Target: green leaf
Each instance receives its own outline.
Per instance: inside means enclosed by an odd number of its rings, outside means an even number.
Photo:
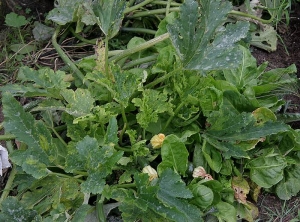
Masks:
[[[92,211],[93,213],[94,208],[93,206],[86,204],[84,204],[81,206],[76,210],[74,215],[72,219],[72,222],[80,222],[85,221],[88,216]]]
[[[86,136],[83,140],[79,141],[76,145],[76,150],[71,147],[69,149],[69,153],[66,158],[66,171],[70,172],[86,170],[88,174],[87,180],[81,184],[82,191],[86,193],[94,193],[94,194],[102,192],[106,183],[105,179],[108,175],[112,173],[113,168],[123,155],[123,152],[119,151],[115,151],[112,146],[106,145],[101,147],[96,139]]]
[[[164,194],[164,195],[168,195],[174,197],[185,198],[189,198],[193,197],[192,193],[186,188],[185,184],[181,179],[179,175],[169,168],[170,169],[167,169],[161,173],[159,183],[160,191],[165,193]]]
[[[222,140],[237,141],[242,141],[258,139],[263,138],[269,135],[276,134],[280,132],[283,132],[291,130],[289,126],[283,123],[279,122],[268,121],[264,123],[260,123],[258,124],[256,119],[254,115],[250,113],[242,113],[235,116],[229,116],[225,117],[221,116],[217,117],[217,121],[219,121],[219,123],[213,125],[206,131],[206,135],[216,139]]]
[[[102,74],[103,73],[98,72],[88,73],[87,77],[86,78],[96,82],[97,83],[102,87],[104,86],[111,94],[111,95],[115,101],[116,101],[124,107],[126,108],[128,106],[129,100],[134,92],[138,90],[138,87],[141,82],[142,76],[143,78],[143,73],[141,72],[133,72],[132,70],[128,71],[121,70],[118,66],[111,66],[111,71],[113,75],[114,81],[112,81]]]
[[[55,72],[52,69],[48,68],[42,68],[38,70],[35,70],[26,66],[20,68],[18,75],[18,79],[22,81],[23,82],[32,82],[36,83],[34,85],[35,87],[48,89],[49,88],[60,89],[64,89],[70,86],[70,83],[65,81],[64,80],[66,76],[65,72],[59,70]]]
[[[45,125],[41,122],[35,121],[32,115],[24,111],[22,107],[14,98],[11,94],[7,93],[3,93],[3,99],[2,97],[3,107],[3,112],[5,117],[4,126],[6,131],[11,133],[15,135],[19,141],[23,142],[28,145],[29,148],[26,150],[19,150],[15,151],[11,156],[13,162],[21,166],[22,166],[23,170],[37,178],[40,178],[48,174],[47,167],[50,163],[48,155],[57,155],[53,151],[48,149],[51,145],[55,149],[50,132]]]
[[[36,211],[31,209],[28,209],[24,203],[24,205],[20,203],[16,197],[8,197],[1,203],[0,221],[6,222],[11,221],[37,221],[35,222],[42,221],[42,220]]]
[[[174,169],[177,172],[182,175],[185,175],[188,165],[188,158],[189,154],[186,148],[184,143],[178,137],[174,135],[168,135],[164,140],[161,149],[161,153],[162,161],[158,166],[158,170],[159,176],[165,169],[170,168]]]
[[[111,117],[109,121],[109,124],[107,128],[105,141],[107,144],[114,143],[112,144],[117,144],[118,142],[118,127],[116,117]]]
[[[76,117],[82,116],[90,113],[90,112],[94,105],[93,105],[95,101],[92,97],[89,91],[85,89],[78,88],[75,91],[67,89],[61,91],[61,94],[68,103],[67,107],[66,112]]]
[[[83,193],[79,192],[79,184],[76,179],[70,178],[65,178],[54,176],[49,176],[35,181],[22,196],[21,202],[27,206],[37,210],[39,214],[42,214],[49,210],[50,205],[52,209],[57,211],[57,213],[64,213],[65,210],[69,210],[78,208],[82,204],[83,200]]]
[[[135,105],[136,106],[140,108],[140,112],[137,115],[137,120],[140,125],[144,128],[148,127],[149,123],[154,122],[154,123],[158,121],[158,114],[160,113],[169,112],[167,113],[172,113],[172,108],[171,104],[166,100],[168,100],[167,95],[151,89],[147,89],[143,91],[143,97],[142,99],[138,98],[134,98],[132,101]]]
[[[220,201],[219,203],[215,205],[215,207],[217,210],[217,212],[213,213],[219,220],[220,221],[224,221],[222,220],[229,222],[233,221],[237,221],[237,213],[235,207],[230,204],[226,202]]]
[[[93,5],[92,5],[94,13],[97,18],[98,22],[97,22],[99,26],[105,35],[111,38],[117,34],[121,25],[122,20],[124,15],[123,14],[124,11],[126,6],[125,1],[119,0],[95,0],[97,1],[93,1]]]
[[[203,155],[204,157],[211,169],[218,173],[221,170],[222,166],[222,157],[220,152],[218,151],[212,146],[208,143],[206,143],[206,145],[202,147]]]
[[[205,116],[208,116],[212,111],[219,110],[219,109],[223,102],[222,92],[212,87],[208,87],[201,90],[199,96],[202,99],[200,100],[199,100],[202,111]]]
[[[242,53],[242,62],[239,66],[238,68],[234,69],[227,70],[223,70],[224,76],[226,80],[232,84],[237,87],[237,89],[241,90],[248,86],[256,86],[258,83],[258,78],[262,73],[263,69],[262,71],[257,68],[256,60],[251,54],[250,50],[244,47],[240,46],[240,49]]]
[[[203,185],[199,184],[195,184],[190,187],[190,188],[194,196],[194,197],[191,202],[193,204],[197,206],[202,209],[204,209],[208,207],[212,204],[214,195],[211,189]]]
[[[5,17],[5,21],[6,25],[12,27],[19,28],[27,24],[28,22],[24,16],[17,15],[16,13],[12,12],[8,14]]]
[[[300,166],[298,165],[294,165],[290,167],[288,167],[285,171],[285,178],[279,182],[277,186],[276,187],[276,193],[280,199],[284,200],[288,200],[292,198],[292,196],[295,196],[299,193],[300,189],[300,182],[299,184],[300,178]]]
[[[75,22],[77,19],[76,11],[78,10],[78,6],[85,2],[85,0],[75,0],[71,1],[65,0],[57,0],[56,3],[56,7],[48,13],[47,18],[49,20],[51,20],[56,23],[60,25],[64,25],[70,22]]]
[[[203,0],[200,7],[198,6],[197,1],[191,0],[186,0],[180,8],[180,17],[167,27],[170,34],[170,38],[174,46],[186,69],[204,70],[227,69],[237,67],[240,62],[240,59],[242,55],[239,49],[235,44],[241,39],[246,37],[248,31],[249,25],[247,22],[238,22],[235,24],[230,24],[225,27],[220,28],[225,22],[228,14],[232,6],[228,1],[215,1]]]
[[[269,188],[274,185],[276,184],[283,179],[283,169],[287,166],[286,162],[284,158],[280,156],[262,156],[251,160],[246,164],[246,168],[250,169],[250,178],[258,185],[265,188]]]

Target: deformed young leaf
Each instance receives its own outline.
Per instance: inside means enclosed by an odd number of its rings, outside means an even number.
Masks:
[[[172,108],[171,104],[167,101],[168,99],[166,94],[161,93],[158,91],[150,89],[147,89],[143,91],[143,98],[134,98],[132,101],[135,105],[136,106],[140,108],[140,112],[137,115],[137,120],[140,125],[144,128],[147,128],[149,124],[153,122],[157,122],[158,118],[158,114],[161,113],[167,112],[172,113]]]
[[[227,14],[231,9],[231,5],[230,2],[217,0],[216,1],[202,0],[200,10],[197,1],[191,0],[186,0],[180,8],[180,17],[172,23],[167,26],[168,31],[170,34],[170,38],[174,46],[186,69],[203,70],[230,69],[229,68],[237,67],[240,62],[242,54],[236,44],[240,40],[246,37],[249,25],[247,22],[238,22],[235,24],[230,24],[225,27],[222,26],[226,20]]]

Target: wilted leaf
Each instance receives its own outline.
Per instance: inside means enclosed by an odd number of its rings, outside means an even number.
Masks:
[[[249,193],[250,189],[248,182],[243,178],[239,177],[233,177],[232,180],[232,184],[231,184],[233,189],[235,193],[235,198],[239,203],[246,204],[247,202],[247,194]]]

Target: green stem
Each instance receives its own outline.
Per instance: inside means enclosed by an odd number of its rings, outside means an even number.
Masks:
[[[142,2],[129,8],[127,8],[124,10],[124,14],[126,14],[136,10],[152,2],[154,0],[146,0]]]
[[[127,119],[124,106],[122,104],[121,108],[121,112],[123,121],[124,122],[124,126],[120,134],[120,141],[122,144],[123,138],[123,136],[126,130],[128,122]]]
[[[179,70],[177,69],[175,70],[173,70],[173,71],[166,74],[161,77],[156,79],[150,83],[145,86],[145,88],[152,88],[156,85],[164,81],[169,78],[175,73]]]
[[[132,61],[125,64],[122,68],[124,69],[128,69],[138,65],[143,64],[149,62],[155,61],[157,59],[157,55],[153,55],[149,56],[135,60]]]
[[[114,188],[135,188],[136,186],[136,184],[135,183],[132,183],[128,184],[123,184],[113,185]]]
[[[132,153],[133,152],[132,149],[128,148],[121,147],[118,145],[113,146],[118,150],[120,150],[126,152],[131,152]]]
[[[87,86],[89,86],[90,82],[87,80],[84,81],[84,76],[81,72],[77,67],[70,59],[61,48],[57,42],[57,38],[58,34],[60,31],[61,26],[58,26],[55,31],[52,37],[52,42],[53,46],[56,50],[58,54],[62,59],[71,69],[83,83]]]
[[[69,178],[74,179],[81,183],[85,181],[77,178],[74,178],[74,176],[72,176],[60,173],[50,171],[49,174],[54,175],[60,177]]]
[[[104,199],[102,195],[97,195],[96,208],[97,216],[100,222],[106,222],[106,218],[103,207]]]
[[[151,47],[156,44],[165,40],[169,38],[169,33],[165,33],[165,34],[159,36],[146,42],[135,47],[130,49],[125,50],[119,54],[115,56],[114,56],[108,60],[110,62],[115,61],[115,62],[132,54],[148,48]]]
[[[166,8],[166,16],[169,14],[171,2],[173,0],[168,0]]]
[[[258,21],[263,23],[264,24],[268,24],[272,22],[274,18],[272,16],[269,20],[265,20],[260,18],[253,15],[238,11],[232,10],[229,13],[229,14],[238,16],[247,17]]]
[[[122,31],[135,32],[140,33],[144,33],[154,35],[156,34],[156,31],[154,30],[143,28],[134,28],[122,27],[121,30]]]
[[[132,15],[127,17],[129,19],[142,17],[152,15],[161,14],[165,14],[166,12],[166,8],[162,8],[162,9],[149,10],[149,11],[138,12]],[[178,7],[173,7],[169,9],[169,12],[176,12],[180,11],[180,8]]]
[[[165,5],[169,4],[169,0],[168,2],[164,1],[162,1],[156,0],[158,1],[153,1],[153,4],[160,5]],[[177,7],[181,6],[181,4],[176,2],[171,2],[170,0],[170,6],[177,6]]]
[[[53,126],[51,129],[53,132],[64,146],[67,147],[67,144],[61,137],[54,128]]]
[[[163,133],[169,125],[173,119],[178,113],[183,106],[184,106],[185,102],[186,101],[184,101],[180,103],[179,106],[178,105],[175,111],[174,110],[174,115],[170,116],[167,121],[166,124],[162,130]]]
[[[70,27],[70,30],[73,35],[78,39],[83,42],[88,44],[92,44],[95,45],[97,40],[95,39],[91,39],[93,40],[86,39],[77,33],[76,33],[72,27]]]
[[[13,182],[15,178],[17,172],[16,167],[14,164],[13,166],[8,179],[6,183],[5,187],[2,193],[0,200],[0,209],[1,211],[2,203],[5,199],[6,199],[10,192],[12,188]]]
[[[110,75],[109,71],[108,56],[108,36],[106,36],[105,39],[105,71],[107,78],[111,80],[112,82],[112,77]]]
[[[12,134],[7,134],[3,135],[0,135],[0,141],[4,141],[11,140],[16,138],[16,136]]]

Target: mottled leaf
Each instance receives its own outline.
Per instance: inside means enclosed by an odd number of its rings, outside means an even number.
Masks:
[[[240,62],[242,54],[236,44],[240,39],[245,38],[248,31],[249,24],[246,22],[238,22],[235,24],[228,24],[226,28],[221,26],[226,22],[227,14],[231,9],[231,4],[227,1],[216,1],[202,0],[200,8],[196,0],[187,0],[180,8],[180,14],[179,18],[167,26],[170,38],[174,46],[186,69],[206,70],[223,69],[223,68],[227,69],[237,67]]]

